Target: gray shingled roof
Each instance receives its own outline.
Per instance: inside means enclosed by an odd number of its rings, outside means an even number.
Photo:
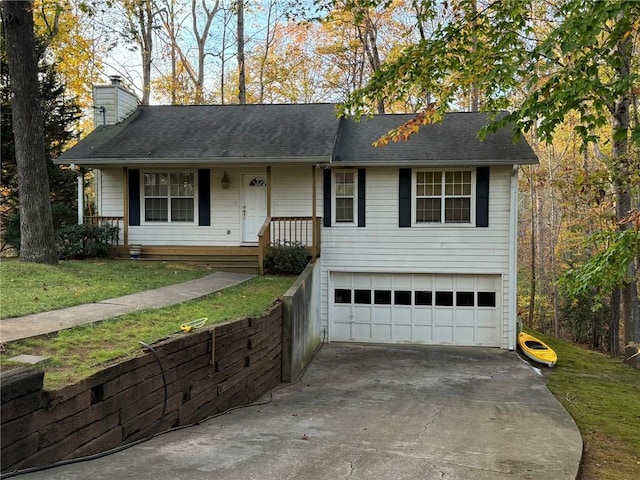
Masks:
[[[334,162],[347,165],[379,165],[383,164],[396,165],[423,163],[435,166],[450,165],[463,165],[530,164],[537,163],[537,157],[521,134],[517,143],[513,144],[513,133],[509,127],[488,136],[482,143],[477,137],[479,130],[489,122],[484,113],[468,112],[459,113],[447,113],[441,123],[422,126],[418,132],[410,136],[408,141],[387,144],[383,147],[373,147],[373,143],[391,130],[401,125],[416,116],[403,114],[391,115],[379,115],[357,122],[347,118],[341,121],[338,139],[334,153]]]
[[[129,117],[119,124],[111,126],[101,126],[59,158],[56,163],[77,163],[83,165],[93,165],[190,162],[197,163],[243,163],[271,161],[329,162],[333,151],[339,123],[335,113],[335,104],[298,104],[294,105],[229,105],[207,106],[141,106]]]
[[[536,156],[522,136],[517,143],[513,143],[511,129],[492,134],[482,143],[477,138],[478,131],[487,121],[486,115],[479,113],[448,113],[441,124],[424,126],[406,142],[392,143],[380,148],[373,147],[372,143],[392,129],[411,119],[414,115],[379,115],[357,122],[350,119],[337,119],[333,104],[291,104],[285,105],[158,106],[139,106],[135,113],[119,124],[99,127],[84,139],[57,159],[56,163],[75,163],[88,166],[189,163],[327,163],[331,161],[340,165],[396,165],[427,164],[436,166],[455,165],[529,164],[538,162]]]

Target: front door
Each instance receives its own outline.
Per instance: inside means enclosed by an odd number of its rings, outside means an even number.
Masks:
[[[266,218],[267,208],[267,188],[266,177],[262,175],[243,175],[243,195],[242,218],[242,239],[243,243],[253,244],[258,242],[258,234]]]

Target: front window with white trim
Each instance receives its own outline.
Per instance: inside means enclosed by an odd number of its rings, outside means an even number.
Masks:
[[[471,223],[472,219],[473,179],[472,171],[467,170],[459,171],[417,171],[415,177],[415,223]]]
[[[195,172],[145,172],[143,177],[144,187],[144,218],[146,222],[191,223],[195,221]]]
[[[339,171],[335,173],[335,222],[339,224],[353,224],[355,220],[356,196],[356,192],[355,171]]]

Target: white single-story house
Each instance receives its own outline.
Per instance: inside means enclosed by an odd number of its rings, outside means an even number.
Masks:
[[[407,141],[376,148],[372,144],[381,136],[409,119],[413,115],[378,115],[360,122],[336,117],[334,104],[182,106],[137,106],[134,96],[116,82],[95,89],[96,118],[96,129],[56,161],[95,171],[96,215],[84,221],[119,223],[122,245],[141,244],[143,257],[171,259],[196,259],[223,266],[261,271],[264,251],[269,242],[283,240],[304,242],[315,260],[314,296],[320,323],[331,341],[386,342],[486,346],[515,349],[516,329],[516,246],[518,165],[538,163],[535,154],[522,136],[515,144],[510,129],[489,135],[483,143],[477,139],[478,130],[488,121],[482,113],[449,113],[440,124],[425,126]]]

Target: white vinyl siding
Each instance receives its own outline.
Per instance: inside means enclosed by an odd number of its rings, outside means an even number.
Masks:
[[[138,100],[134,93],[130,92],[122,87],[114,85],[96,85],[93,87],[94,117],[94,125],[96,128],[103,125],[113,125],[122,121],[135,111],[138,104]],[[101,108],[105,110],[103,115]]]
[[[489,206],[490,227],[480,228],[467,224],[450,224],[430,225],[430,229],[419,226],[408,228],[398,228],[398,168],[387,167],[367,168],[367,228],[323,228],[321,261],[323,267],[322,286],[323,319],[329,319],[329,272],[423,273],[436,274],[484,274],[501,275],[503,283],[500,293],[502,300],[502,347],[507,348],[509,336],[508,298],[510,194],[511,166],[491,167]],[[323,327],[330,327],[326,322]]]
[[[96,171],[95,176],[96,198],[96,203],[97,215],[106,216],[124,216],[124,209],[123,205],[124,199],[124,176],[122,168],[110,168]]]
[[[95,196],[95,206],[96,210],[94,215],[109,217],[124,217],[124,174],[122,168],[108,168],[110,169],[95,170],[94,176]],[[124,242],[124,220],[117,222],[120,229],[119,234],[119,243]]]
[[[313,177],[312,166],[297,166],[293,167],[289,166],[285,167],[278,166],[271,169],[271,195],[272,201],[271,216],[312,216],[312,179]],[[321,193],[322,170],[318,169],[316,177],[319,186],[317,190]],[[321,215],[321,196],[317,200],[318,209],[316,214]]]
[[[199,226],[195,224],[152,224],[136,226],[129,226],[129,242],[146,245],[203,246],[238,246],[241,242],[241,188],[242,176],[246,174],[254,174],[266,177],[266,168],[247,167],[234,169],[224,168],[214,168],[210,169],[211,181],[211,225],[207,227]],[[271,178],[272,216],[312,216],[312,166],[278,166],[272,168]],[[124,216],[124,193],[123,172],[121,168],[100,170],[100,188],[103,193],[100,197],[101,215]],[[318,169],[316,173],[317,207],[317,215],[322,217],[322,170]],[[222,188],[221,181],[226,170],[229,181],[229,189]],[[144,169],[142,173],[154,170],[152,166]]]
[[[500,322],[500,346],[507,349],[514,334],[508,307],[514,300],[509,294],[510,277],[509,272],[509,243],[511,166],[490,168],[489,227],[479,228],[471,224],[444,224],[403,228],[398,227],[399,175],[397,167],[367,167],[366,214],[366,227],[357,227],[355,223],[322,229],[319,284],[319,302],[323,328],[329,329],[331,297],[330,274],[355,272],[383,274],[476,275],[499,276]],[[211,168],[211,226],[185,225],[176,224],[129,226],[129,242],[150,245],[234,246],[241,244],[241,194],[242,174],[266,176],[266,168],[216,168]],[[271,168],[271,216],[312,216],[312,166],[283,166]],[[124,211],[123,172],[121,168],[102,169],[97,193],[99,198],[98,211],[100,215],[122,216]],[[316,169],[316,212],[318,217],[323,217],[323,169]],[[224,190],[220,183],[226,169],[230,187]],[[152,165],[145,170],[154,170]]]

